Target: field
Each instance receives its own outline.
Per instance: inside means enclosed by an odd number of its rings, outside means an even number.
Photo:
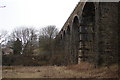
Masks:
[[[93,65],[84,62],[84,63],[79,64],[75,65],[65,66],[24,66],[26,67],[22,66],[3,66],[3,70],[2,77],[5,78],[120,78],[119,76],[118,67],[117,65],[112,65],[108,68],[106,67],[94,68]]]

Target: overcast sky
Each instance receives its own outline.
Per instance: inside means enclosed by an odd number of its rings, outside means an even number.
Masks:
[[[48,25],[56,25],[56,27],[60,30],[63,26],[66,21],[80,0],[0,0],[0,6],[7,6],[4,8],[0,8],[0,30],[1,30],[5,29],[3,30],[13,31],[11,30],[17,27],[26,26],[31,26],[35,27],[39,29],[39,28],[44,27]]]

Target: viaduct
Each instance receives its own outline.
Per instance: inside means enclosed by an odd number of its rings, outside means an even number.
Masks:
[[[105,63],[109,64],[110,63],[118,62],[118,58],[119,42],[119,35],[118,33],[120,25],[119,26],[120,20],[120,2],[89,2],[85,1],[87,2],[79,2],[70,16],[67,20],[57,36],[55,42],[55,53],[60,53],[64,55],[62,63],[67,65],[70,64],[77,64],[81,61],[86,61],[97,64],[98,65]]]

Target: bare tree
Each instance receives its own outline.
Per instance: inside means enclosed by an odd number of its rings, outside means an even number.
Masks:
[[[54,26],[50,25],[50,26],[45,27],[40,30],[39,43],[40,49],[41,47],[47,52],[52,53],[53,49],[54,39],[58,33],[58,28],[57,30],[56,26]]]
[[[25,52],[27,48],[27,51],[32,49],[29,49],[28,50],[28,46],[29,44],[29,48],[31,48],[32,45],[32,48],[37,38],[37,36],[36,32],[38,32],[33,28],[21,27],[16,29],[12,32],[11,37],[11,39],[14,41],[18,39],[21,41],[22,41],[22,52],[27,53]]]
[[[2,51],[1,47],[2,43],[6,41],[7,31],[0,31],[0,67],[2,64]]]
[[[54,26],[50,25],[50,26],[45,27],[40,30],[40,35],[48,37],[50,39],[54,39],[58,33],[58,28],[57,30],[56,26]]]
[[[6,41],[7,31],[3,31],[5,30],[1,31],[0,32],[0,44],[1,44]]]

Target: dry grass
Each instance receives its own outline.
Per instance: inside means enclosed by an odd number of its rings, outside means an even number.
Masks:
[[[88,71],[86,70],[94,69],[94,65],[91,64],[87,62],[82,62],[79,64],[67,66],[66,70],[67,69],[69,69],[77,71]]]
[[[91,64],[86,62],[81,62],[80,64],[67,66],[34,66],[34,67],[29,66],[23,67],[25,66],[3,66],[3,77],[6,78],[120,78],[118,72],[118,67],[119,69],[118,65],[114,64],[116,65],[111,65],[109,68],[105,67],[93,68],[95,67]]]
[[[94,65],[86,62],[81,62],[80,64],[74,65],[73,65],[66,67],[66,70],[70,70],[74,71],[79,74],[81,74],[81,78],[82,76],[86,77],[91,78],[89,77],[98,78],[120,78],[120,73],[119,75],[120,71],[119,73],[119,68],[117,64],[115,64],[108,67],[110,68],[103,66],[104,67],[94,68]]]
[[[12,66],[5,66],[1,68],[4,70],[13,70],[15,68]]]

